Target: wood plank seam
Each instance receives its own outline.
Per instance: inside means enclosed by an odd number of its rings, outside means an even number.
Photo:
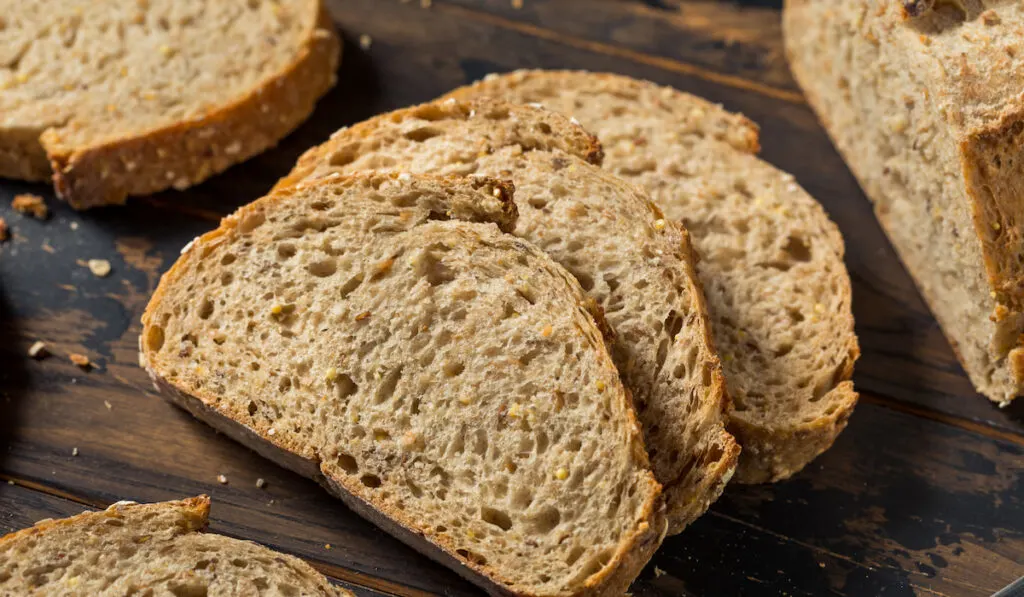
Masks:
[[[781,89],[676,60],[576,37],[553,31],[531,24],[518,22],[482,12],[476,11],[459,6],[435,3],[435,9],[504,29],[514,31],[532,37],[586,51],[625,59],[675,73],[691,76],[722,85],[753,92],[769,97],[796,104],[806,104],[803,95],[797,92]]]
[[[878,395],[861,392],[860,399],[865,402],[894,410],[901,413],[926,419],[951,426],[961,430],[981,435],[994,440],[1007,442],[1024,447],[1024,435],[998,429],[967,419],[912,405],[899,400]]]

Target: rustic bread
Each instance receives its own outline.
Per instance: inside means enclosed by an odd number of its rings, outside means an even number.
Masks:
[[[1024,390],[1024,211],[1024,97],[1024,60],[1020,54],[1024,4],[997,1],[913,3],[858,0],[849,2],[789,1],[784,10],[786,49],[794,75],[840,151],[874,204],[876,215],[934,313],[977,391],[1004,405]]]
[[[793,474],[830,446],[844,426],[857,400],[850,379],[858,350],[850,307],[850,283],[843,262],[843,240],[820,206],[788,176],[753,156],[758,147],[756,125],[699,98],[672,89],[621,76],[565,71],[523,71],[489,79],[452,93],[456,97],[495,95],[514,101],[535,102],[576,117],[603,142],[605,168],[646,189],[670,218],[684,223],[701,258],[696,269],[705,290],[715,343],[721,354],[730,401],[729,428],[743,447],[736,479],[742,482],[777,481]]]
[[[695,272],[687,233],[665,219],[644,193],[585,160],[598,161],[599,154],[591,137],[558,113],[492,100],[467,103],[447,100],[388,113],[339,132],[326,143],[309,151],[286,181],[378,168],[424,173],[485,175],[511,179],[515,183],[519,217],[515,234],[536,244],[572,273],[603,309],[615,336],[609,348],[635,403],[655,476],[663,486],[671,533],[680,532],[718,497],[735,468],[739,447],[724,427],[724,389],[718,357],[712,345],[703,296]]]
[[[445,179],[365,173],[352,178],[337,177],[286,188],[245,207],[191,245],[162,280],[143,318],[142,353],[150,374],[169,398],[246,444],[325,485],[359,513],[488,590],[499,595],[607,595],[623,592],[655,550],[666,527],[658,484],[649,471],[639,426],[583,291],[571,276],[531,244],[499,231],[515,224],[510,185],[482,179]]]
[[[333,85],[340,52],[340,43],[320,0],[263,1],[259,0],[170,0],[74,2],[66,0],[22,0],[6,3],[0,22],[0,176],[30,180],[53,179],[58,194],[77,208],[123,202],[126,196],[147,194],[172,187],[183,190],[271,146],[310,115],[316,100]]]
[[[305,562],[254,543],[200,531],[207,526],[210,502],[206,495],[185,500],[150,504],[118,503],[101,512],[88,512],[65,519],[41,521],[34,526],[0,538],[0,595],[96,596],[144,595],[270,597],[306,596],[353,597],[349,591],[334,586]]]

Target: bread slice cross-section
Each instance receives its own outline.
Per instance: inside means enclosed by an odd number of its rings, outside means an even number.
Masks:
[[[490,180],[368,173],[289,186],[245,207],[193,243],[162,280],[145,313],[141,347],[148,372],[171,399],[232,436],[282,464],[318,480],[357,512],[496,595],[609,595],[623,592],[659,544],[666,526],[659,486],[651,473],[631,403],[604,344],[598,311],[569,273],[528,242],[504,233],[516,222],[510,186]]]
[[[443,100],[385,114],[336,133],[328,142],[308,151],[282,185],[336,173],[351,173],[370,168],[441,174],[483,175],[511,179],[515,185],[519,222],[513,232],[543,249],[570,272],[602,307],[614,334],[611,353],[635,402],[654,472],[664,489],[671,534],[679,532],[718,497],[735,468],[740,447],[724,427],[724,385],[719,361],[711,340],[703,294],[694,269],[695,264],[686,232],[663,216],[642,190],[599,168],[600,149],[591,136],[562,115],[534,107],[491,100],[464,102]]]
[[[333,85],[341,46],[321,0],[258,1],[254,0],[175,0],[121,1],[18,0],[4,3],[0,34],[0,176],[29,180],[53,180],[59,195],[77,208],[123,202],[127,196],[148,194],[168,188],[185,189],[274,145],[312,112],[315,101]]]
[[[333,585],[305,562],[254,543],[202,531],[207,526],[210,504],[209,497],[202,496],[185,500],[148,504],[120,502],[103,511],[89,512],[59,520],[44,520],[31,527],[0,538],[0,595],[95,596],[152,595],[243,597],[260,596],[353,597],[351,592]]]
[[[830,446],[846,424],[858,398],[850,378],[859,353],[850,306],[850,281],[842,260],[844,249],[841,235],[819,204],[794,182],[793,177],[756,158],[758,131],[753,123],[693,95],[624,76],[568,71],[522,71],[490,78],[451,94],[459,98],[494,96],[517,102],[535,102],[576,118],[601,141],[605,153],[604,168],[647,190],[670,219],[682,222],[689,231],[700,259],[696,269],[705,290],[715,343],[720,352],[731,402],[729,428],[743,448],[736,477],[740,482],[773,481],[789,477]]]

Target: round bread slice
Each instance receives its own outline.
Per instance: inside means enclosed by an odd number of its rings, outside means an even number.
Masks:
[[[0,538],[0,595],[154,595],[239,597],[260,596],[354,597],[351,592],[333,585],[323,576],[303,561],[251,542],[200,531],[207,526],[210,502],[206,495],[185,500],[148,504],[118,502],[102,512],[88,512],[65,519],[40,521],[34,526]]]
[[[601,305],[615,336],[610,344],[614,361],[634,399],[655,477],[663,484],[671,533],[678,533],[718,498],[735,467],[740,447],[724,427],[724,393],[721,366],[711,340],[703,294],[698,283],[688,236],[679,226],[667,220],[642,191],[594,165],[601,155],[591,136],[563,116],[546,110],[491,100],[470,103],[445,100],[387,113],[337,133],[326,143],[309,151],[282,184],[337,173],[346,174],[372,168],[443,174],[481,175],[511,179],[515,183],[519,217],[514,233],[540,247],[577,278],[586,292]]]
[[[793,177],[756,158],[758,127],[749,121],[697,97],[647,82],[616,75],[561,71],[523,71],[489,78],[451,94],[458,99],[493,95],[512,101],[537,102],[578,119],[603,142],[606,169],[646,189],[665,213],[688,228],[701,259],[696,268],[706,293],[714,338],[721,355],[730,399],[729,429],[743,446],[736,480],[746,483],[776,481],[791,476],[832,444],[845,425],[858,399],[850,380],[859,352],[850,305],[850,281],[842,260],[844,250],[841,235],[819,204],[794,182]]]
[[[639,426],[593,315],[598,313],[571,276],[533,245],[505,233],[515,222],[510,186],[485,179],[443,179],[394,174],[367,173],[290,186],[245,207],[191,245],[162,280],[143,317],[142,352],[150,374],[167,396],[203,419],[286,466],[317,479],[360,514],[496,595],[621,595],[658,546],[666,525],[657,482],[649,470]]]
[[[334,84],[341,43],[320,0],[255,1],[247,0],[153,0],[134,2],[107,0],[79,3],[62,0],[21,0],[4,6],[0,56],[0,176],[30,180],[53,179],[58,194],[77,208],[123,202],[128,195],[143,195],[169,188],[184,189],[272,146],[311,114],[316,100]]]

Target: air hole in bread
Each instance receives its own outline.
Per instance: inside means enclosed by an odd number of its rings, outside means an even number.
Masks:
[[[251,418],[253,416],[258,412],[258,407],[255,401],[250,400],[247,407],[247,411]]]
[[[469,550],[460,548],[456,550],[457,554],[468,561],[482,566],[486,565],[487,561],[485,557]]]
[[[246,215],[238,224],[239,231],[244,234],[250,233],[263,224],[266,220],[265,215],[261,212],[254,212]]]
[[[499,528],[503,531],[507,531],[511,528],[513,524],[509,515],[504,511],[488,507],[481,507],[481,519],[485,522]]]
[[[420,276],[425,278],[430,285],[435,286],[446,284],[454,280],[455,276],[454,272],[443,263],[440,257],[436,255],[433,251],[425,251],[417,262],[417,272]]]
[[[333,381],[338,399],[344,399],[355,394],[358,390],[358,386],[348,374],[341,374]]]
[[[165,339],[163,327],[154,325],[149,328],[146,335],[146,344],[149,350],[156,352],[162,349]]]
[[[292,257],[296,254],[297,250],[294,244],[286,242],[280,242],[277,247],[277,252],[278,256],[282,259],[287,259]]]
[[[536,196],[531,196],[527,199],[527,203],[532,207],[536,209],[541,210],[545,208],[549,204],[544,198]]]
[[[376,404],[380,404],[389,400],[393,397],[397,385],[402,375],[402,367],[399,366],[386,374],[378,387],[374,397]]]
[[[798,262],[809,262],[812,258],[812,253],[809,244],[800,236],[794,235],[789,237],[785,246],[783,246],[783,250],[791,260]]]
[[[284,393],[288,392],[292,386],[292,380],[288,377],[283,377],[278,384],[278,388],[279,392]]]
[[[558,509],[551,505],[546,505],[540,509],[538,513],[534,515],[532,525],[536,532],[542,534],[548,533],[558,526],[561,520],[561,515]]]
[[[306,266],[307,271],[312,275],[318,277],[328,277],[334,274],[337,270],[337,262],[332,258],[328,258],[323,260],[314,262]]]
[[[330,155],[329,162],[330,165],[340,168],[352,163],[355,160],[358,153],[358,146],[354,145],[350,145],[337,150]]]
[[[790,307],[786,309],[788,315],[793,323],[799,323],[804,321],[805,317],[799,310],[795,308]]]
[[[785,343],[780,346],[774,353],[776,357],[781,357],[785,356],[791,352],[793,348],[793,344]]]
[[[442,134],[441,131],[433,127],[423,127],[414,129],[404,133],[404,137],[414,142],[421,143],[438,136]]]
[[[376,488],[380,487],[382,483],[381,479],[376,475],[370,474],[366,474],[360,477],[360,481],[365,487],[372,488]]]
[[[233,282],[234,276],[230,271],[226,271],[221,274],[220,281],[223,286],[229,285]]]
[[[220,263],[225,266],[229,265],[235,262],[237,258],[234,254],[230,253],[226,253],[221,259]]]
[[[567,566],[571,566],[577,562],[580,558],[586,551],[584,547],[577,545],[572,548],[567,556],[565,561]]]
[[[206,320],[213,314],[214,308],[214,303],[210,300],[208,298],[204,298],[197,313],[200,319]]]

